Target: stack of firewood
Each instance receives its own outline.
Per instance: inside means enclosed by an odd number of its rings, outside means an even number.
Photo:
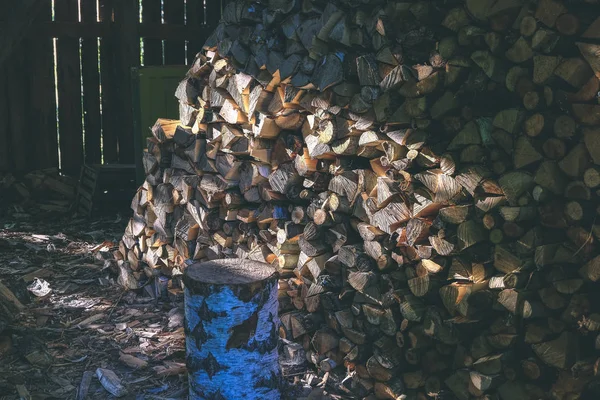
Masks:
[[[304,345],[308,359],[342,389],[360,398],[399,399],[450,398],[520,400],[548,398],[573,400],[599,372],[600,312],[598,305],[600,272],[598,206],[600,183],[600,22],[596,0],[555,0],[377,1],[373,0],[233,1],[225,8],[222,20],[178,88],[180,121],[158,119],[144,157],[147,179],[132,201],[133,215],[118,252],[122,283],[131,289],[158,278],[179,276],[189,260],[247,258],[272,264],[280,270],[281,336]]]
[[[52,214],[64,214],[70,211],[76,196],[77,181],[60,173],[55,167],[42,170],[36,170],[23,175],[16,176],[10,173],[0,173],[0,218],[9,215],[19,218],[29,215],[45,213]]]

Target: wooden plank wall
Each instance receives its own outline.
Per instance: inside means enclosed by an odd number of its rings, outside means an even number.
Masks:
[[[163,65],[162,41],[160,39],[150,38],[143,38],[143,59],[144,65],[152,66],[159,65]],[[142,0],[142,19],[148,23],[159,24],[161,23],[161,0]]]
[[[59,37],[57,41],[56,49],[57,67],[58,109],[58,126],[60,137],[60,149],[62,169],[69,174],[76,174],[84,160],[84,133],[82,127],[82,108],[79,47],[79,38],[73,37]],[[55,3],[55,20],[61,22],[74,23],[78,22],[78,5],[76,0],[62,0]]]
[[[100,102],[100,72],[98,66],[99,58],[98,53],[99,49],[98,38],[90,37],[82,38],[81,45],[81,75],[83,99],[83,115],[85,138],[85,161],[89,164],[100,164],[102,157],[101,151],[102,133],[101,111]],[[80,5],[80,15],[82,23],[93,23],[98,20],[97,7],[97,3],[92,1],[82,1]]]
[[[0,134],[0,172],[10,171],[18,173],[47,168],[60,168],[64,173],[77,176],[83,163],[134,164],[131,92],[131,67],[142,65],[181,65],[190,63],[220,18],[222,5],[220,0],[45,0],[42,9],[34,20],[27,37],[22,38],[9,57],[0,67],[0,119],[4,122]]]
[[[118,134],[119,130],[118,121],[118,113],[119,109],[115,100],[118,98],[116,59],[114,46],[115,38],[113,37],[114,31],[110,30],[103,35],[100,39],[100,69],[102,101],[102,119],[103,159],[105,163],[118,163]],[[113,0],[99,0],[99,21],[104,24],[113,24]]]
[[[28,37],[25,42],[25,50],[28,55],[28,68],[31,68],[30,81],[30,88],[28,96],[29,116],[28,120],[31,124],[31,128],[34,138],[31,144],[35,149],[34,157],[30,157],[30,161],[36,161],[29,168],[41,169],[54,167],[58,165],[58,149],[56,104],[54,64],[54,40],[50,37]],[[52,15],[51,3],[46,3],[33,24],[43,23],[51,19]]]

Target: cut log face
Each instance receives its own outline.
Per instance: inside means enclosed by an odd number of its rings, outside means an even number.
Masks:
[[[279,327],[277,293],[277,281],[275,271],[268,265],[254,261],[233,259],[212,261],[193,265],[187,268],[184,276],[185,288],[187,366],[190,383],[190,398],[233,398],[280,399],[280,374],[277,349]],[[239,374],[240,367],[245,370],[244,374]]]
[[[278,301],[283,323],[279,334],[306,350],[307,360],[342,391],[357,398],[429,398],[490,399],[571,398],[571,387],[583,387],[592,374],[571,374],[583,362],[575,344],[581,342],[585,357],[598,330],[594,294],[600,281],[598,207],[600,191],[599,23],[593,0],[490,0],[394,2],[355,0],[311,1],[261,1],[228,3],[220,23],[177,90],[181,120],[158,119],[143,160],[147,181],[132,201],[133,216],[115,254],[122,284],[131,290],[169,277],[169,293],[180,293],[182,273],[191,262],[236,258],[266,263],[279,271]],[[563,382],[566,373],[574,383]]]

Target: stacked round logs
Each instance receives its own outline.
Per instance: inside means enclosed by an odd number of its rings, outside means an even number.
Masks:
[[[270,263],[280,268],[280,335],[304,345],[309,360],[329,376],[328,381],[358,398],[407,399],[575,399],[598,375],[600,272],[598,206],[600,183],[600,106],[596,97],[600,87],[600,26],[595,1],[513,0],[415,1],[233,1],[226,6],[222,20],[175,93],[180,102],[180,121],[158,120],[144,157],[147,179],[132,202],[134,213],[118,252],[122,283],[132,289],[155,278],[179,276],[188,261],[239,257]]]

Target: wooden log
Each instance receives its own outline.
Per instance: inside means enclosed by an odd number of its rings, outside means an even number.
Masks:
[[[190,396],[202,398],[218,392],[223,396],[230,397],[238,396],[241,390],[245,392],[245,396],[276,398],[280,397],[276,384],[268,384],[273,376],[276,381],[279,374],[277,349],[277,293],[276,276],[270,266],[258,262],[218,260],[194,265],[187,267],[184,278],[186,285],[186,328],[189,333],[187,338],[188,360],[188,372],[190,376]],[[247,366],[251,363],[256,366],[256,370],[246,376],[247,385],[243,388],[225,384],[232,376],[229,370],[241,362]],[[261,299],[256,303],[252,302],[255,297]],[[223,334],[229,334],[229,338],[222,338]],[[235,380],[239,382],[240,377],[235,375]],[[228,394],[228,390],[232,390],[236,393]]]
[[[532,349],[541,360],[548,365],[559,368],[569,368],[574,364],[578,357],[578,343],[572,333],[564,332],[560,337],[554,340],[532,345]]]
[[[537,2],[469,0],[463,4],[418,2],[390,4],[338,1],[325,5],[308,2],[263,2],[250,11],[236,3],[226,7],[223,21],[177,91],[183,115],[173,128],[159,125],[143,160],[148,182],[131,203],[135,214],[115,254],[123,266],[120,281],[134,290],[141,276],[169,270],[189,257],[207,259],[237,257],[263,261],[276,266],[282,276],[279,293],[284,336],[307,350],[308,359],[342,390],[362,398],[451,397],[480,400],[545,398],[566,385],[558,372],[576,364],[575,343],[584,332],[597,332],[590,291],[600,278],[595,248],[599,230],[595,220],[600,159],[596,98],[600,85],[595,41],[600,33],[583,1],[541,0]],[[346,368],[354,374],[348,378],[339,375]]]

